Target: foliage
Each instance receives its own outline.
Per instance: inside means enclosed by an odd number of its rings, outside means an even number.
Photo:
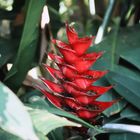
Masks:
[[[139,58],[140,50],[139,45],[140,29],[139,21],[140,19],[140,2],[137,0],[130,1],[124,0],[121,1],[109,0],[100,1],[94,0],[96,13],[90,13],[90,10],[94,10],[94,6],[89,10],[91,0],[82,0],[78,1],[72,0],[60,0],[56,1],[50,0],[42,0],[38,1],[30,0],[22,0],[24,1],[13,0],[13,6],[11,0],[0,0],[0,81],[1,79],[0,88],[0,139],[11,139],[13,140],[26,139],[26,135],[30,139],[39,139],[43,140],[48,139],[52,140],[61,139],[89,139],[80,134],[76,128],[70,127],[82,125],[88,129],[88,135],[93,139],[105,139],[112,140],[139,139],[140,135],[139,133],[125,132],[119,130],[115,133],[109,129],[108,133],[103,133],[101,126],[108,123],[113,123],[133,125],[140,125],[140,105],[139,101],[140,97],[140,56]],[[40,84],[39,80],[33,77],[34,73],[28,73],[33,67],[38,67],[39,71],[35,71],[42,76],[51,79],[49,74],[39,65],[42,63],[46,63],[52,66],[55,65],[48,60],[46,53],[52,52],[58,54],[57,50],[50,41],[54,37],[67,42],[66,34],[64,30],[64,23],[67,21],[74,26],[79,33],[80,38],[84,35],[97,35],[97,37],[88,51],[89,53],[92,52],[105,51],[104,55],[96,62],[92,68],[98,70],[109,70],[108,74],[96,82],[95,84],[104,86],[113,85],[113,89],[97,99],[103,101],[110,101],[119,98],[121,100],[102,113],[102,117],[98,120],[99,128],[73,115],[58,109],[53,106],[44,98],[40,92],[35,90],[33,84]],[[50,19],[50,23],[46,24],[45,28],[40,28],[41,15],[44,5],[48,6]],[[9,64],[13,66],[9,69]],[[62,118],[64,117],[68,118],[69,120]]]
[[[6,84],[10,87],[15,91],[17,91],[19,88],[26,75],[28,71],[31,67],[31,63],[32,63],[35,56],[36,48],[37,48],[37,44],[39,33],[39,24],[38,22],[40,19],[41,14],[43,6],[45,5],[45,0],[33,2],[35,1],[31,0],[29,1],[27,1],[28,9],[26,12],[26,19],[25,21],[23,30],[22,35],[20,42],[19,47],[16,58],[16,60],[13,65],[12,68],[6,76],[5,80]],[[39,7],[35,10],[33,10],[37,7]],[[25,66],[27,67],[22,67]],[[17,80],[14,80],[15,79]]]

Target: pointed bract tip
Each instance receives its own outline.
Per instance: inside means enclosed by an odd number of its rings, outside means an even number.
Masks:
[[[56,39],[52,38],[54,39],[51,39],[51,42],[54,44],[56,44]]]

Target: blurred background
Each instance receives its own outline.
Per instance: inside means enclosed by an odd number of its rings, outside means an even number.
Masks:
[[[38,83],[38,75],[51,78],[47,72],[41,66],[42,63],[50,63],[47,57],[47,53],[50,52],[58,53],[56,49],[51,42],[51,39],[56,38],[67,42],[65,27],[66,22],[75,27],[80,36],[96,36],[92,45],[88,51],[105,51],[104,55],[91,69],[100,69],[104,70],[107,69],[111,72],[95,84],[100,85],[107,85],[112,84],[114,85],[113,89],[99,99],[107,101],[122,97],[121,101],[104,111],[103,116],[104,120],[102,124],[109,122],[114,123],[120,123],[132,125],[140,125],[140,1],[138,0],[48,0],[38,5],[32,6],[33,0],[0,0],[0,80],[16,93],[23,102],[29,97],[33,95],[35,91],[33,87],[33,83]],[[140,134],[128,132],[123,132],[113,133],[111,132],[97,136],[98,139],[121,140],[137,140],[140,138]]]

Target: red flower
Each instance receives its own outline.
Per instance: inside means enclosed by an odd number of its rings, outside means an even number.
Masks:
[[[44,64],[45,69],[50,73],[53,78],[57,80],[57,83],[55,83],[46,79],[42,78],[41,79],[43,83],[47,86],[50,91],[48,92],[47,90],[40,87],[39,88],[42,92],[50,101],[53,104],[57,107],[63,109],[72,113],[83,119],[93,119],[96,117],[106,109],[108,108],[118,100],[107,102],[97,101],[96,99],[103,94],[112,88],[112,86],[105,87],[101,86],[96,86],[92,85],[92,84],[106,74],[109,71],[89,70],[89,69],[96,61],[98,59],[102,56],[103,52],[100,52],[86,53],[87,50],[91,44],[94,37],[91,37],[79,38],[77,32],[73,29],[75,28],[71,27],[67,24],[66,25],[66,31],[69,43],[65,43],[61,41],[53,39],[52,41],[57,47],[61,54],[61,56],[55,55],[51,53],[47,55],[57,64],[58,68],[59,69],[52,68],[48,65]]]

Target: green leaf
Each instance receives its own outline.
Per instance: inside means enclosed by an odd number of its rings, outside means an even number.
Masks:
[[[1,129],[0,130],[0,139],[3,140],[22,140],[22,139],[12,134],[5,131]]]
[[[139,81],[140,80],[140,76],[139,73],[132,71],[122,66],[116,65],[114,65],[114,72],[119,73],[121,75],[131,78],[131,79]],[[115,104],[111,107],[108,109],[104,111],[104,114],[109,117],[109,115],[114,114],[121,111],[126,105],[127,104],[126,100],[122,99],[122,100]],[[115,91],[115,90],[111,90],[106,94],[104,95],[99,98],[101,100],[107,100],[105,101],[109,100],[113,100],[117,98],[121,98],[118,96],[118,92]],[[109,83],[114,84],[117,86],[117,83],[114,81],[113,83],[113,81]],[[106,77],[108,81],[110,81],[110,77],[108,77],[109,73]],[[127,92],[125,91],[122,93],[125,94],[124,92]],[[104,82],[100,83],[103,84],[103,83]]]
[[[113,31],[107,36],[106,36],[102,42],[98,44],[93,47],[91,47],[89,51],[105,51],[105,53],[101,59],[97,61],[97,62],[94,66],[94,68],[98,68],[103,69],[105,68],[110,69],[114,68],[114,64],[118,64],[119,60],[120,57],[126,60],[134,65],[139,68],[140,64],[139,57],[140,48],[139,50],[139,40],[140,32],[138,32],[140,26],[139,24],[132,27],[129,27],[124,29],[120,29],[119,32],[116,29]]]
[[[122,119],[125,118],[130,119],[128,120],[139,121],[140,123],[140,115],[139,110],[132,106],[129,106],[123,110],[120,114],[120,115]]]
[[[31,106],[33,108],[45,109],[51,113],[61,116],[68,118],[78,123],[79,123],[88,128],[92,128],[96,130],[98,132],[102,133],[103,131],[96,127],[92,125],[77,117],[76,116],[69,113],[65,111],[58,109],[55,107],[51,105],[51,106],[48,105],[44,99],[38,96],[32,96],[34,97],[30,97],[29,102],[30,102],[29,106]]]
[[[57,128],[56,129],[52,131],[47,135],[50,140],[64,140],[64,132],[62,127],[60,128],[61,127]]]
[[[22,103],[12,91],[1,83],[0,84],[0,92],[1,90],[0,97],[0,125],[2,129],[8,132],[18,136],[19,137],[23,139],[38,140],[38,138],[35,133],[30,117],[23,104]]]
[[[36,53],[38,38],[39,40],[39,26],[42,9],[46,2],[45,0],[33,1],[35,0],[29,0],[28,3],[28,8],[27,10],[25,22],[21,39],[19,48],[16,59],[13,66],[10,71],[7,75],[5,81],[8,86],[15,91],[17,91],[21,85],[28,71],[31,67],[31,65],[34,59]]]
[[[117,46],[118,44],[118,50],[120,54],[120,55],[124,53],[126,51],[128,51],[134,49],[139,48],[139,39],[140,33],[139,31],[140,25],[138,24],[136,25],[122,29],[120,31],[118,37],[118,41]]]
[[[110,91],[99,99],[103,100],[110,99],[115,99],[118,95],[116,94],[119,94],[124,97],[130,102],[136,104],[135,102],[135,98],[139,97],[137,87],[135,86],[134,85],[133,81],[136,82],[138,87],[140,76],[140,72],[135,70],[130,67],[128,69],[126,64],[121,64],[120,66],[119,62],[120,58],[122,58],[128,62],[135,66],[139,69],[140,63],[139,56],[140,52],[139,45],[139,40],[140,32],[136,32],[139,30],[140,25],[135,26],[123,29],[120,29],[118,33],[116,29],[115,30],[115,31],[110,33],[108,36],[106,36],[102,42],[98,44],[93,47],[91,47],[89,51],[105,51],[105,53],[102,58],[97,61],[93,66],[93,69],[98,69],[103,70],[105,69],[112,70],[120,75],[119,77],[121,79],[121,75],[127,77],[132,84],[127,85],[130,90],[134,89],[136,87],[136,91],[132,91],[128,93],[127,86],[125,89],[121,90],[115,90],[118,92]],[[124,86],[122,82],[118,82],[112,79],[112,78],[117,75],[111,74],[111,76],[105,76],[107,77],[101,79],[98,85],[105,85],[109,80],[110,84],[113,84],[118,85],[115,88]],[[105,115],[109,116],[112,112],[113,113],[121,111],[124,107],[126,103],[121,101],[105,111]],[[123,81],[125,77],[122,77]],[[132,92],[134,92],[134,97]],[[133,99],[130,98],[133,96]],[[124,81],[127,82],[127,80]],[[129,100],[134,100],[132,101]],[[138,104],[137,107],[139,106]]]
[[[130,63],[135,66],[140,70],[140,57],[139,56],[140,52],[140,48],[134,48],[127,50],[121,54],[121,56],[122,58]]]
[[[111,71],[108,75],[108,79],[111,83],[115,83],[117,85],[114,88],[117,92],[129,102],[133,104],[135,106],[140,109],[140,91],[139,93],[140,89],[140,81],[139,81],[135,79],[133,79],[127,76],[125,76],[121,74],[114,71]]]
[[[46,135],[53,130],[59,127],[68,126],[80,127],[81,125],[68,120],[66,118],[57,116],[48,112],[47,110],[35,109],[33,109],[29,108],[29,112],[32,118],[34,125],[38,131],[42,132],[45,136]]]
[[[47,137],[43,134],[41,133],[43,132],[36,132],[38,137],[39,137],[39,140],[49,140],[48,137]]]
[[[140,134],[130,133],[113,133],[111,134],[110,135],[109,140],[136,140],[140,139]]]
[[[114,63],[114,67],[113,71],[115,71],[115,72],[130,78],[136,80],[140,81],[140,73],[137,71],[131,70],[125,67],[120,65],[115,65]]]

